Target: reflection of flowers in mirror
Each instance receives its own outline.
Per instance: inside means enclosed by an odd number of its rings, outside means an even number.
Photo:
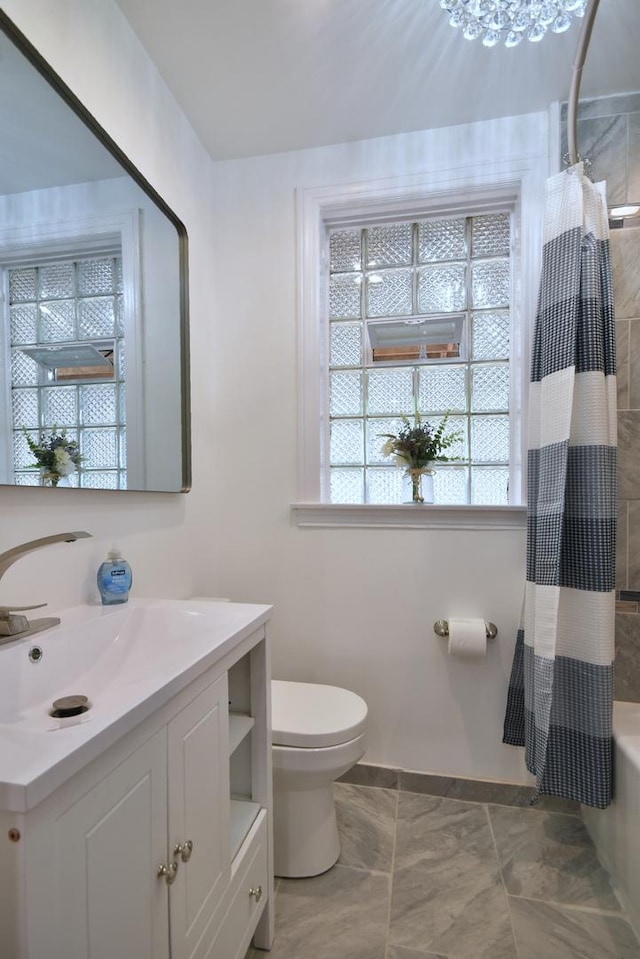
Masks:
[[[24,426],[23,432],[30,450],[37,462],[33,465],[39,467],[43,484],[56,487],[62,477],[67,477],[75,472],[82,459],[77,441],[68,438],[64,429],[59,432],[55,424],[49,434],[41,433],[37,444]]]

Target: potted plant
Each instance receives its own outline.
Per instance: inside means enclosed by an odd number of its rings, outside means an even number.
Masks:
[[[393,457],[397,465],[404,468],[406,477],[410,484],[410,495],[406,500],[416,503],[433,503],[433,474],[432,463],[454,460],[459,458],[446,456],[445,452],[463,436],[462,430],[446,432],[446,427],[449,416],[448,411],[436,428],[421,419],[420,414],[416,412],[412,423],[406,415],[402,417],[403,427],[395,434],[380,434],[387,439],[382,448],[383,456]]]

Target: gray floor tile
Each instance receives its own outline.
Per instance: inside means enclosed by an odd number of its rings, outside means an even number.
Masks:
[[[465,802],[449,798],[349,784],[336,785],[336,799],[344,860],[352,865],[339,864],[322,876],[301,880],[278,880],[276,891],[276,939],[271,953],[250,948],[245,959],[559,959],[640,959],[640,947],[613,895],[579,817],[530,809]],[[505,882],[513,894],[506,895]]]
[[[392,866],[397,802],[398,791],[339,783],[333,785],[341,848],[339,863],[342,865],[391,873]]]
[[[511,804],[517,801],[523,801],[526,794],[529,798],[533,790],[522,787],[460,778],[401,771],[399,778],[399,786],[401,790],[474,802],[503,802]]]
[[[509,901],[517,943],[519,959],[640,959],[640,948],[630,926],[622,918],[579,909],[566,908],[558,905],[510,897]]]
[[[505,885],[508,893],[518,896],[615,911],[621,909],[611,888],[607,874],[599,864],[594,848],[583,823],[578,817],[543,811],[518,809],[500,806],[489,806],[489,814],[493,828]]]
[[[389,946],[386,956],[386,959],[447,959],[447,956],[439,956],[433,953],[427,953],[403,947]]]
[[[516,957],[505,895],[485,806],[447,799],[400,792],[399,798],[389,944],[445,955],[453,959],[512,959]]]
[[[577,815],[581,815],[581,808],[579,803],[573,800],[552,796],[544,795],[540,795],[533,806],[531,806],[531,800],[533,796],[533,792],[529,792],[526,800],[519,805],[539,811],[549,811]]]
[[[356,869],[337,865],[319,877],[299,880],[281,880],[276,897],[276,937],[270,953],[258,953],[258,959],[334,959],[384,959],[385,953],[390,877],[379,873],[369,873]]]
[[[534,795],[534,785],[526,786],[494,782],[399,771],[399,786],[401,790],[456,799],[464,801],[528,807]],[[560,812],[578,813],[580,809],[578,802],[546,796],[542,796],[537,799],[536,809],[542,808]]]
[[[347,783],[392,789],[396,789],[398,785],[398,769],[361,763],[357,763],[341,777],[338,781]]]

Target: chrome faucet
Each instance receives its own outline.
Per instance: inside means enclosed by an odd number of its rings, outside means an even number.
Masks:
[[[56,617],[47,617],[30,621],[22,612],[43,607],[46,603],[27,606],[0,606],[0,645],[53,627],[60,623],[60,619]],[[11,565],[24,555],[30,552],[49,545],[61,542],[72,542],[82,538],[89,538],[91,534],[84,531],[75,531],[42,537],[22,544],[0,554],[0,580]]]

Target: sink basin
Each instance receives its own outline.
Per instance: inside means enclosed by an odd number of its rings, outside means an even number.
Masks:
[[[62,623],[50,630],[0,646],[0,809],[27,809],[158,708],[219,659],[235,643],[268,620],[270,606],[179,600],[135,599],[123,606],[107,607],[80,606],[57,612]],[[53,701],[71,695],[87,696],[90,709],[77,716],[59,719],[49,715]],[[36,645],[43,652],[40,660],[33,663],[28,654]]]
[[[169,677],[188,659],[193,648],[199,649],[204,636],[208,643],[222,638],[234,613],[234,604],[198,604],[201,609],[174,601],[159,601],[111,607],[78,607],[61,613],[62,624],[47,632],[15,642],[0,650],[0,724],[42,729],[57,728],[47,715],[53,699],[76,693],[87,695],[93,706],[110,707],[133,683],[146,685],[157,678]],[[28,653],[35,645],[42,649],[42,658],[37,664],[30,661]]]

